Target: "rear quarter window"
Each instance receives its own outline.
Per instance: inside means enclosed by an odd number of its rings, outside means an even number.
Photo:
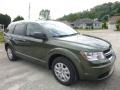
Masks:
[[[15,24],[10,24],[6,30],[4,31],[11,34],[12,34],[14,30],[15,26]]]

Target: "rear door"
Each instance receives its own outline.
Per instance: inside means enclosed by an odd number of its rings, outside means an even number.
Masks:
[[[14,31],[12,35],[12,37],[13,45],[16,51],[20,53],[23,53],[24,55],[24,47],[25,49],[24,45],[26,42],[26,38],[25,40],[26,34],[26,23],[18,23],[20,24],[16,24]]]
[[[47,45],[47,42],[49,41],[44,41],[41,39],[37,39],[33,37],[30,36],[35,32],[39,32],[44,33],[43,30],[43,28],[37,23],[29,22],[31,23],[24,24],[26,23],[22,24],[17,24],[15,28],[13,38],[14,44],[15,50],[16,48],[17,53],[21,54],[35,60],[38,60],[42,62],[47,62],[43,60],[46,58],[46,55],[49,49]]]

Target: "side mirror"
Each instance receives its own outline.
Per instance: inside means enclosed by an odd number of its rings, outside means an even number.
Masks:
[[[31,36],[35,38],[40,39],[47,40],[47,36],[44,34],[40,32],[34,32]]]

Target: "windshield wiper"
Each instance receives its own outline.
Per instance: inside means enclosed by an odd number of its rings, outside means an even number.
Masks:
[[[55,37],[61,37],[72,36],[80,33],[75,33],[73,34],[64,35],[52,36]]]

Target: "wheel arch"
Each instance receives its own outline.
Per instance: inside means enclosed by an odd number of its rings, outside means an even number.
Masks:
[[[84,72],[82,71],[83,69],[82,68],[80,59],[71,51],[66,49],[58,48],[57,48],[53,50],[49,53],[48,60],[48,68],[51,69],[52,63],[54,60],[56,58],[61,56],[67,58],[69,61],[70,59],[70,61],[74,66],[78,74],[80,75],[80,73]]]
[[[5,49],[6,51],[8,46],[12,48],[14,51],[14,46],[13,48],[12,43],[7,43],[9,42],[5,43]]]

